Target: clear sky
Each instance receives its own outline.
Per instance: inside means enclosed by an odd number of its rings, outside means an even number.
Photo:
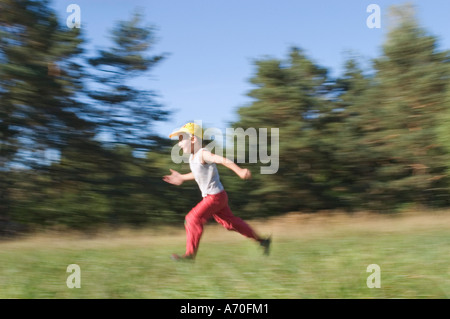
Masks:
[[[104,0],[54,0],[52,5],[63,21],[71,14],[65,11],[69,4],[78,4],[81,9],[81,27],[88,41],[87,49],[100,48],[109,44],[108,33],[116,21],[128,19],[136,8],[143,13],[148,23],[156,27],[158,40],[152,53],[168,53],[169,57],[153,69],[152,77],[141,83],[159,94],[159,101],[173,112],[169,121],[156,125],[157,133],[165,137],[174,129],[191,120],[202,120],[204,126],[225,129],[229,123],[237,119],[237,108],[247,105],[252,101],[245,95],[252,87],[248,81],[255,72],[253,61],[266,56],[283,59],[291,46],[301,47],[314,62],[327,68],[332,76],[340,75],[347,51],[359,56],[370,66],[370,60],[380,55],[381,47],[387,32],[387,14],[389,6],[406,2],[390,0],[347,0],[343,1],[327,0],[306,1],[296,0]],[[416,6],[419,22],[431,34],[437,36],[442,49],[450,49],[450,1],[446,0],[410,1]],[[366,21],[371,13],[365,10],[371,4],[377,4],[381,10],[381,28],[368,29]]]

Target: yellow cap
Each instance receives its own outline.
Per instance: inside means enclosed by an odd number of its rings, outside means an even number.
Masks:
[[[169,135],[169,138],[180,135],[180,134],[185,133],[189,134],[192,136],[196,136],[202,139],[203,137],[203,130],[201,126],[195,123],[187,123],[179,129],[173,132]]]

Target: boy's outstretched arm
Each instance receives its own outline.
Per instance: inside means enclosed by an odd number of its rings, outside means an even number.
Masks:
[[[174,170],[170,169],[171,173],[171,175],[167,175],[163,177],[163,179],[164,181],[174,185],[181,185],[184,181],[193,180],[194,180],[194,176],[192,172],[185,174],[181,174],[178,172]]]
[[[203,151],[205,152],[202,152],[203,157],[203,161],[210,163],[222,164],[224,166],[235,172],[241,179],[251,179],[251,174],[250,170],[246,169],[240,167],[232,161],[226,158],[216,154],[212,154],[212,153],[208,151]]]

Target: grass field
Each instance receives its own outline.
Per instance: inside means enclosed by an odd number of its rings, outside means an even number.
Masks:
[[[252,241],[212,224],[206,226],[197,259],[194,263],[176,263],[169,258],[172,252],[183,253],[185,240],[183,227],[160,230],[124,230],[107,232],[88,238],[71,234],[40,234],[16,240],[0,242],[0,298],[149,298],[153,299],[194,298],[281,298],[288,299],[311,298],[450,298],[450,212],[434,212],[425,214],[406,214],[393,216],[362,214],[293,214],[270,220],[249,222],[261,233],[273,235],[273,247],[270,256],[263,256],[259,247]],[[80,265],[81,288],[69,289],[65,283],[70,274],[66,271],[69,264]],[[372,263],[380,266],[380,288],[367,288],[367,278],[372,274],[366,270]]]

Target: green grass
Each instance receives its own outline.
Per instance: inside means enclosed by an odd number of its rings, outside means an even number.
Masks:
[[[171,230],[168,234],[152,231],[137,231],[113,232],[89,239],[75,236],[38,235],[25,239],[0,243],[0,298],[230,298],[284,298],[288,299],[309,298],[450,298],[450,214],[430,214],[399,217],[312,216],[294,215],[281,219],[254,224],[259,231],[273,233],[273,248],[270,257],[263,256],[255,243],[236,234],[212,225],[206,227],[197,259],[194,263],[173,262],[169,257],[172,252],[182,253],[184,248],[184,232]],[[81,269],[81,288],[69,289],[66,285],[67,274],[66,269],[69,264],[78,264]],[[369,274],[366,270],[369,264],[378,264],[381,269],[381,288],[367,288],[366,281]]]

